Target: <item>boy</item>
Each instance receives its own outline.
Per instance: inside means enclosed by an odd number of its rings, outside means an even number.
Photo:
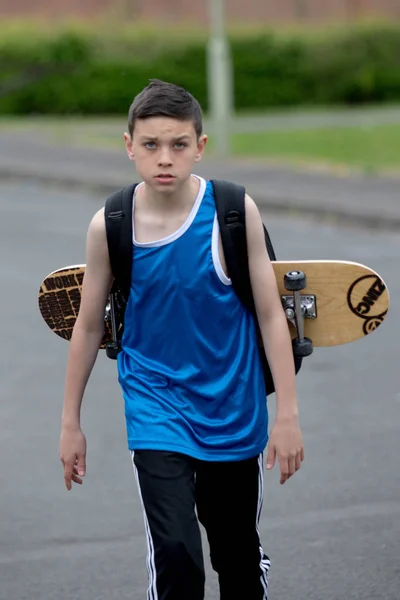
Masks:
[[[143,508],[148,550],[149,600],[200,600],[204,598],[204,568],[198,519],[206,530],[213,569],[218,573],[221,600],[259,600],[267,598],[267,577],[270,563],[261,546],[258,530],[263,494],[262,454],[268,441],[268,417],[264,381],[253,318],[238,300],[228,278],[216,217],[212,184],[192,174],[193,165],[201,160],[208,137],[202,133],[202,116],[199,104],[185,89],[155,79],[135,99],[129,111],[129,132],[124,135],[128,158],[134,162],[142,182],[133,196],[133,241],[134,263],[131,290],[126,310],[122,349],[118,356],[118,373],[125,404],[128,443]],[[266,250],[261,219],[254,201],[246,195],[246,221],[250,275],[258,319],[276,389],[277,405],[276,419],[269,442],[267,469],[271,469],[278,457],[282,484],[299,469],[304,456],[298,413],[291,342],[272,266]],[[67,490],[74,482],[80,484],[85,473],[86,439],[80,427],[80,407],[103,332],[105,306],[113,279],[110,268],[103,209],[94,216],[88,228],[86,266],[80,311],[70,344],[61,427],[60,453]]]

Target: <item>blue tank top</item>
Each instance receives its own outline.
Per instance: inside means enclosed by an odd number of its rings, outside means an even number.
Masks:
[[[122,349],[118,356],[118,376],[124,399],[129,450],[147,449],[180,452],[201,460],[219,461],[240,460],[252,457],[263,451],[268,439],[268,416],[263,372],[258,350],[254,320],[238,299],[221,266],[218,249],[219,231],[212,184],[200,178],[199,194],[185,223],[175,234],[151,243],[137,243],[133,234],[133,261],[131,290],[126,310]]]

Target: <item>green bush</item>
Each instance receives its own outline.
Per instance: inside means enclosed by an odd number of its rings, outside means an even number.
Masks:
[[[295,40],[281,41],[274,38],[271,33],[254,39],[233,41],[232,50],[235,78],[234,88],[237,108],[260,109],[270,106],[295,105],[307,102],[312,103],[304,84],[305,69],[307,62],[306,44]]]
[[[307,69],[308,75],[308,89],[315,103],[334,103],[355,104],[396,100],[400,100],[400,28],[381,27],[362,29],[350,32],[341,33],[334,38],[321,41],[311,45],[308,49]]]
[[[189,89],[207,110],[206,38],[199,35],[175,35],[173,31],[139,33],[128,30],[107,33],[96,28],[82,27],[73,29],[10,30],[0,31],[0,113],[8,114],[125,114],[135,94],[146,85],[149,79],[155,77],[175,82]],[[376,24],[321,32],[297,32],[283,34],[271,31],[230,35],[234,72],[235,109],[240,110],[264,109],[268,107],[321,104],[354,104],[400,101],[400,26]]]

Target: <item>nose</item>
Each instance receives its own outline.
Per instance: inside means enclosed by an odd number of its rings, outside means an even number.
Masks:
[[[170,152],[169,148],[163,147],[161,147],[160,152],[158,158],[158,166],[163,167],[167,167],[172,165],[172,161]]]

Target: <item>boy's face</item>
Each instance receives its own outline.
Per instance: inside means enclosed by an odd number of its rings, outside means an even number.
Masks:
[[[182,121],[167,117],[152,117],[145,119],[136,120],[132,140],[128,134],[124,135],[127,152],[130,159],[135,162],[138,174],[151,188],[157,191],[174,192],[190,177],[194,164],[201,160],[207,138],[204,134],[198,140],[193,121]]]

